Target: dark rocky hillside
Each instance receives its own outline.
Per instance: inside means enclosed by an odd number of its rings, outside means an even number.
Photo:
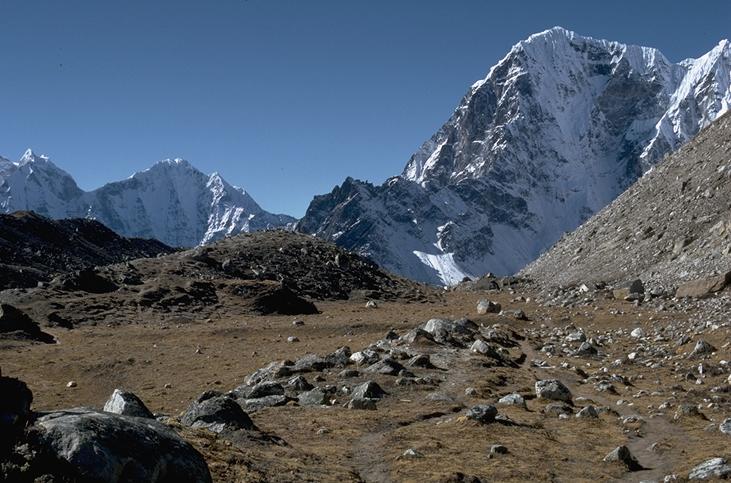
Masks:
[[[0,214],[0,289],[36,286],[38,282],[50,281],[57,274],[81,269],[92,266],[109,264],[142,257],[153,257],[161,253],[169,253],[175,251],[171,247],[154,240],[121,237],[97,221],[84,219],[51,220],[31,212],[16,212],[12,214]]]
[[[231,314],[311,314],[319,311],[315,304],[325,300],[355,300],[363,304],[377,300],[424,301],[437,295],[435,289],[388,274],[371,261],[312,236],[282,230],[243,234],[190,250],[72,271],[58,275],[42,287],[0,291],[0,300],[24,310],[41,324],[71,327],[80,324],[104,322],[117,324],[128,322],[137,323],[152,314],[188,320],[206,318],[222,311]]]

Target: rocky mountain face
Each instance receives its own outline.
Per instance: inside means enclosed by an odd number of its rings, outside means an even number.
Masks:
[[[315,197],[297,229],[332,241],[370,257],[389,270],[414,279],[433,283],[454,284],[466,276],[478,276],[488,271],[500,274],[513,274],[614,199],[667,154],[681,146],[731,106],[731,44],[725,40],[701,57],[672,64],[659,50],[584,37],[558,27],[534,35],[514,46],[483,80],[473,84],[447,123],[417,150],[401,174],[377,186],[349,178],[329,194]]]
[[[560,240],[553,248],[525,268],[521,273],[549,286],[598,281],[625,281],[636,278],[669,289],[682,282],[717,273],[725,273],[731,269],[731,192],[728,188],[731,177],[731,115],[727,114],[701,132],[698,136],[644,176],[621,196],[574,232]]]
[[[0,289],[23,287],[35,287],[37,283],[49,281],[55,274],[101,265],[116,263],[135,258],[150,257],[173,252],[172,248],[155,240],[151,240],[121,237],[97,221],[84,219],[52,220],[30,212],[16,212],[10,215],[0,214]]]
[[[125,236],[156,239],[172,246],[189,247],[219,239],[227,235],[285,226],[295,222],[294,218],[284,215],[277,215],[266,212],[242,189],[229,184],[217,173],[207,175],[199,171],[186,161],[179,159],[161,161],[145,171],[139,172],[124,180],[107,184],[98,189],[87,192],[80,189],[70,175],[57,167],[45,156],[37,156],[29,149],[17,163],[0,157],[0,212],[8,213],[19,210],[30,210],[51,218],[86,218],[98,220],[113,230]]]

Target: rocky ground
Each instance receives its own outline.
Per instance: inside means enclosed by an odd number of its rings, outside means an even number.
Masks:
[[[427,301],[441,296],[434,289],[390,275],[368,260],[313,237],[285,231],[270,231],[236,236],[207,246],[150,258],[143,258],[102,266],[90,266],[58,275],[48,282],[29,288],[8,289],[0,292],[0,302],[22,310],[41,326],[61,326],[147,324],[151,321],[161,319],[173,326],[202,319],[251,314],[306,314],[317,313],[320,301],[333,300],[375,301],[398,300],[404,303]],[[0,314],[0,339],[9,329]]]
[[[46,330],[59,341],[55,345],[7,341],[0,350],[3,374],[26,381],[34,394],[33,411],[49,411],[81,405],[128,415],[120,416],[138,422],[144,404],[156,415],[162,426],[154,436],[184,455],[201,454],[214,481],[679,481],[690,479],[731,477],[731,297],[727,290],[703,299],[674,299],[669,293],[617,299],[609,288],[550,293],[524,283],[490,291],[474,286],[419,303],[404,300],[380,301],[367,307],[362,299],[318,302],[320,313],[301,316],[221,313],[199,318],[193,312],[186,321],[174,321],[164,311],[150,312],[144,323],[83,325],[70,330],[54,326]],[[55,448],[51,455],[76,461],[70,453],[59,450],[53,435],[78,431],[82,420],[92,420],[113,433],[108,412],[44,416],[30,425],[47,439],[30,448]],[[119,394],[107,401],[116,387],[133,392],[142,402],[121,403]],[[37,450],[33,457],[15,448],[16,463],[41,458],[48,450]]]

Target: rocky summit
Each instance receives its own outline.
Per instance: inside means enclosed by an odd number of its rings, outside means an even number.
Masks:
[[[330,193],[315,197],[296,229],[319,236],[367,256],[393,272],[417,280],[448,285],[489,272],[509,276],[604,207],[672,151],[683,145],[726,110],[731,102],[731,43],[725,39],[701,57],[673,64],[657,49],[589,38],[558,27],[534,35],[516,45],[484,78],[472,85],[448,121],[412,155],[402,173],[377,186],[349,178]]]

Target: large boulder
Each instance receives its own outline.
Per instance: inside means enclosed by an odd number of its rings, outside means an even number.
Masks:
[[[317,314],[319,312],[315,304],[299,296],[290,289],[283,286],[266,290],[255,297],[252,303],[252,310],[257,313],[264,315],[273,314],[273,313],[285,315]]]
[[[37,341],[47,343],[54,343],[55,339],[51,335],[41,331],[39,325],[35,322],[25,313],[11,305],[7,304],[0,304],[0,335],[11,338]]]
[[[705,461],[692,469],[689,474],[688,478],[691,480],[714,480],[731,478],[731,465],[728,464],[726,458],[717,457]]]
[[[104,405],[104,411],[116,414],[146,418],[154,418],[154,416],[140,399],[134,394],[130,392],[116,389]]]
[[[81,481],[114,483],[135,481],[156,482],[204,483],[212,481],[208,468],[202,455],[170,429],[157,421],[83,409],[73,409],[47,414],[39,418],[31,429],[32,440],[44,452],[54,455],[58,460],[65,461],[77,475],[76,480]]]
[[[704,278],[681,284],[676,291],[676,297],[681,298],[685,297],[698,298],[704,298],[722,290],[731,283],[731,271],[730,271],[723,274]]]
[[[236,401],[227,396],[215,394],[207,392],[194,401],[190,405],[181,418],[181,424],[195,428],[205,428],[217,433],[225,431],[248,430],[256,429],[254,424],[247,414]]]

